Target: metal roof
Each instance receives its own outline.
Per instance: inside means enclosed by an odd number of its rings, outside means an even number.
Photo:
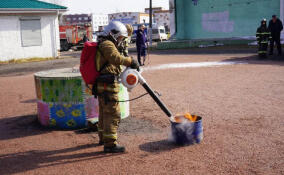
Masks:
[[[42,10],[51,9],[66,10],[67,8],[67,7],[54,4],[40,1],[36,0],[0,0],[0,10],[3,9],[28,9],[35,10],[44,9]]]

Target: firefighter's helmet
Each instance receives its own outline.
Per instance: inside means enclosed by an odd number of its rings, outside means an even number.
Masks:
[[[267,21],[264,17],[261,21],[261,25],[266,25]]]
[[[103,35],[107,36],[110,35],[117,41],[117,40],[120,36],[127,37],[128,37],[127,27],[126,29],[125,25],[118,21],[113,21],[109,23],[104,29]]]

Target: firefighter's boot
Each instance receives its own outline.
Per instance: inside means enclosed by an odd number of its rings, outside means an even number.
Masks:
[[[118,144],[115,145],[110,147],[106,147],[105,145],[104,150],[104,152],[107,153],[121,153],[125,152],[125,147],[124,146],[116,145]]]

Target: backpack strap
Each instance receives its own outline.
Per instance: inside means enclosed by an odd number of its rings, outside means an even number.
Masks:
[[[107,60],[105,64],[103,64],[103,66],[99,69],[101,70],[98,70],[99,73],[107,66],[108,62]],[[100,56],[101,55],[104,57],[103,53],[100,51],[99,46],[99,42],[97,48],[98,50],[96,51],[100,52]]]
[[[93,94],[95,98],[97,98],[98,94],[99,96],[97,88],[97,82],[98,84],[97,79],[93,85],[91,91],[92,89],[92,94]],[[102,64],[104,65],[100,68],[101,69],[97,71],[100,73],[101,73],[102,70],[105,69],[108,64],[108,62],[107,60],[105,64]],[[99,49],[98,47],[98,49],[98,53],[99,51],[102,56],[104,55],[102,53]]]

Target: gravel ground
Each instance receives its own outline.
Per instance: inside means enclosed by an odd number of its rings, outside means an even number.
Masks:
[[[131,103],[131,117],[122,121],[119,132],[119,142],[127,147],[127,154],[103,154],[103,147],[97,145],[98,139],[95,132],[66,131],[51,130],[40,126],[36,120],[36,100],[33,76],[32,72],[53,68],[72,67],[80,63],[78,58],[73,58],[41,62],[12,65],[0,65],[0,112],[0,174],[106,174],[227,174],[284,174],[284,107],[284,62],[276,58],[272,60],[257,60],[256,56],[249,51],[236,53],[225,50],[214,51],[214,49],[200,49],[190,50],[155,51],[150,54],[150,66],[171,63],[205,62],[212,61],[244,61],[248,64],[213,67],[170,69],[143,72],[143,76],[153,88],[162,94],[161,98],[174,113],[189,112],[203,116],[204,138],[201,144],[181,147],[170,143],[167,140],[170,129],[170,124],[166,116],[148,95]],[[138,85],[131,93],[131,97],[135,97],[145,92],[142,87]],[[78,57],[79,52],[71,53]]]

